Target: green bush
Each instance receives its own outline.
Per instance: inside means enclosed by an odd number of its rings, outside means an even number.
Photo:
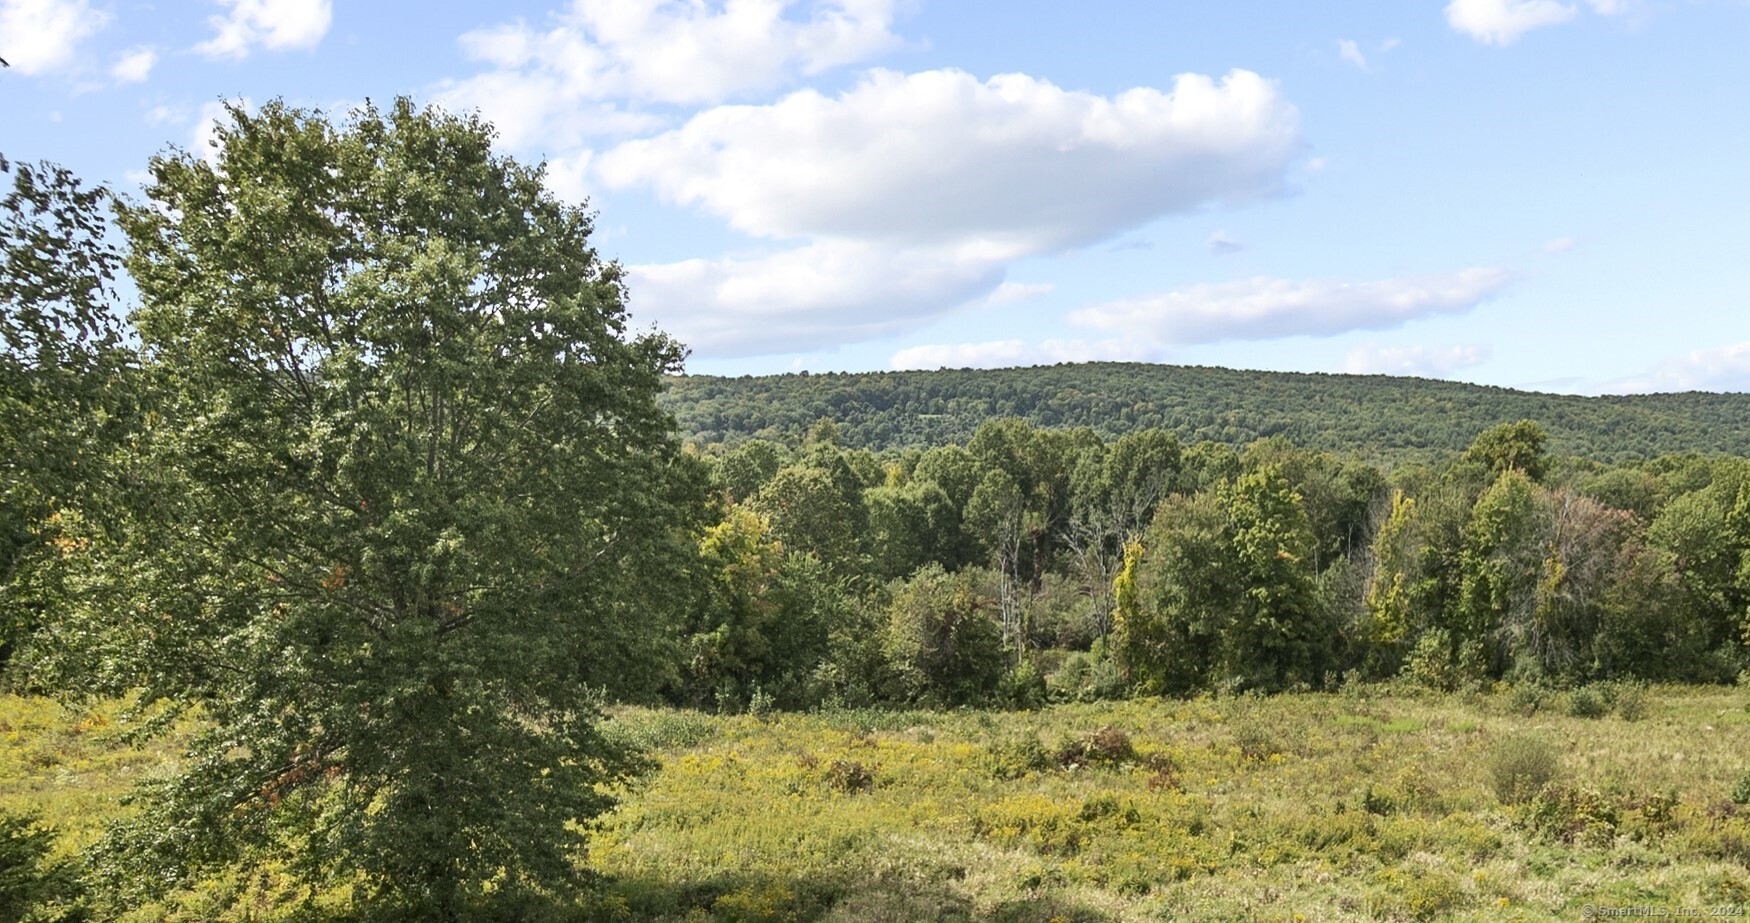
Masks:
[[[0,811],[0,920],[28,923],[72,923],[89,919],[81,905],[79,882],[71,864],[53,861],[48,858],[55,840],[54,832],[37,823],[35,817]]]
[[[1541,739],[1530,737],[1510,737],[1495,745],[1488,757],[1487,763],[1494,792],[1502,804],[1522,804],[1531,801],[1559,775],[1559,758],[1554,748]]]
[[[1043,771],[1050,766],[1050,758],[1035,732],[995,740],[987,746],[981,760],[982,764],[995,778],[1011,780],[1021,778],[1029,773]]]
[[[1533,803],[1529,819],[1533,828],[1564,843],[1598,847],[1609,845],[1614,838],[1620,821],[1619,812],[1603,795],[1585,788],[1549,786],[1543,789]]]
[[[1063,660],[1060,666],[1047,677],[1047,687],[1051,700],[1057,702],[1084,702],[1119,699],[1124,696],[1125,690],[1122,676],[1116,664],[1099,650],[1100,645],[1096,643],[1096,652],[1070,652]]]
[[[1443,918],[1462,906],[1466,899],[1466,892],[1453,877],[1419,866],[1408,865],[1382,870],[1373,876],[1376,889],[1368,899],[1368,906],[1375,916],[1386,918],[1407,918],[1420,921]]]
[[[1548,690],[1536,684],[1525,683],[1515,685],[1508,696],[1508,707],[1511,712],[1528,718],[1547,705],[1549,695]]]
[[[1244,759],[1259,761],[1265,761],[1283,751],[1277,736],[1269,729],[1253,721],[1245,721],[1236,725],[1233,730],[1235,743]]]
[[[1744,805],[1750,805],[1750,773],[1746,773],[1737,782],[1732,792],[1732,800],[1735,804]]]
[[[1646,685],[1638,682],[1624,682],[1617,685],[1614,704],[1617,713],[1624,721],[1637,721],[1646,716],[1648,705],[1648,695]]]
[[[1047,703],[1047,686],[1045,678],[1031,662],[1024,661],[1004,674],[998,685],[997,693],[999,702],[1008,707],[1023,710],[1030,710],[1042,707]]]
[[[1569,694],[1567,704],[1567,712],[1570,717],[1590,719],[1600,718],[1610,712],[1610,702],[1600,689],[1593,686],[1586,686],[1572,690]]]

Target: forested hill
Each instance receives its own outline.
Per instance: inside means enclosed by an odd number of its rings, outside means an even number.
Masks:
[[[702,443],[797,438],[822,417],[835,421],[846,447],[877,449],[965,441],[986,418],[1014,415],[1046,427],[1090,426],[1109,438],[1142,427],[1163,427],[1187,443],[1208,440],[1239,444],[1279,434],[1302,446],[1349,453],[1376,460],[1398,460],[1461,451],[1479,431],[1493,424],[1528,418],[1540,422],[1550,434],[1550,451],[1612,461],[1683,452],[1750,454],[1750,395],[1703,393],[1594,397],[1556,395],[1415,378],[1270,372],[1133,363],[1091,363],[1008,369],[806,374],[747,377],[684,376],[671,379],[662,401],[677,417],[684,437]]]

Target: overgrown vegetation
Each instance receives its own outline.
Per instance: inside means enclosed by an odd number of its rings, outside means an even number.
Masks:
[[[1408,686],[1351,686],[1338,693],[1062,705],[1039,711],[815,712],[758,718],[639,708],[613,709],[607,732],[653,743],[658,768],[627,792],[594,836],[586,868],[606,877],[585,905],[522,919],[658,921],[1123,921],[1243,918],[1329,920],[1535,920],[1577,917],[1585,905],[1705,906],[1737,901],[1750,885],[1750,812],[1730,800],[1744,770],[1741,742],[1750,725],[1743,689],[1653,688],[1644,721],[1519,715],[1508,694],[1432,695]],[[150,773],[164,753],[129,756],[115,725],[97,726],[89,714],[11,697],[0,701],[10,753],[0,774],[0,810],[39,804],[70,844],[88,839],[117,806],[93,794],[120,792],[132,774]],[[224,895],[247,902],[259,921],[300,920],[298,902],[274,903],[283,881],[272,871],[265,878],[211,880],[124,919],[197,920]],[[1529,753],[1531,766],[1559,764],[1560,772],[1504,800],[1497,789],[1502,758]]]
[[[1569,892],[1629,898],[1589,876],[1603,865],[1652,877],[1672,901],[1735,893],[1749,852],[1742,759],[1696,730],[1744,723],[1741,706],[1701,719],[1750,668],[1750,446],[1742,398],[1565,399],[1415,382],[1101,366],[980,374],[673,381],[666,397],[694,436],[683,449],[657,395],[682,350],[660,334],[628,335],[619,268],[589,249],[590,217],[546,193],[539,172],[493,155],[489,127],[401,102],[339,124],[274,102],[221,125],[215,164],[179,151],[153,160],[148,203],[117,202],[55,168],[8,165],[0,303],[0,668],[10,688],[75,704],[51,719],[44,699],[11,699],[0,785],[0,910],[27,919],[786,920],[1245,917],[1289,894],[1318,916],[1426,919],[1569,909]],[[1697,757],[1652,764],[1643,737]],[[104,211],[112,205],[128,250],[113,248]],[[1466,875],[1501,861],[1502,884]],[[124,267],[140,303],[117,302]]]
[[[1750,396],[1698,393],[1595,397],[1556,395],[1425,379],[1255,371],[1133,363],[1084,363],[1012,369],[793,374],[731,378],[696,375],[673,377],[663,398],[689,440],[735,445],[750,439],[795,442],[822,418],[837,421],[846,446],[877,451],[966,442],[987,419],[1014,416],[1040,428],[1090,427],[1106,439],[1158,427],[1185,444],[1210,441],[1238,447],[1263,438],[1282,437],[1302,446],[1392,463],[1423,461],[1459,453],[1485,428],[1522,419],[1540,420],[1549,430],[1553,452],[1615,462],[1682,453],[1750,454]]]

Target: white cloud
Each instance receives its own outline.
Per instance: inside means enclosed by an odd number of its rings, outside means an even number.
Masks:
[[[140,47],[122,53],[111,68],[110,75],[120,83],[142,82],[147,79],[157,60],[157,51],[150,47]]]
[[[108,13],[91,9],[87,0],[0,0],[0,55],[20,74],[33,75],[47,73],[70,62],[78,42],[104,27],[110,18]]]
[[[327,31],[332,19],[331,0],[216,0],[219,4],[230,8],[226,15],[209,18],[209,24],[216,30],[213,38],[194,47],[196,52],[210,57],[240,59],[247,56],[254,46],[275,50],[315,48]]]
[[[878,70],[837,98],[803,90],[769,106],[725,106],[699,114],[680,128],[650,139],[627,142],[600,155],[598,172],[610,187],[649,186],[671,202],[702,207],[746,233],[765,237],[838,236],[908,245],[954,245],[968,255],[1006,259],[1100,240],[1160,216],[1214,204],[1248,202],[1282,192],[1284,169],[1302,148],[1296,111],[1267,79],[1239,70],[1218,81],[1197,74],[1177,77],[1171,93],[1139,87],[1110,98],[1069,91],[1025,75],[1003,75],[982,82],[963,72],[948,70],[906,75]]]
[[[213,101],[202,104],[194,121],[190,151],[217,169],[219,161],[218,130],[221,123],[229,124],[231,120],[224,101]],[[247,111],[253,110],[253,104],[247,97],[233,102]]]
[[[1363,71],[1369,71],[1369,64],[1356,42],[1348,39],[1339,39],[1337,43],[1340,58]]]
[[[826,241],[772,254],[627,267],[632,310],[640,319],[658,321],[663,329],[702,353],[717,357],[775,354],[888,336],[916,329],[938,315],[997,290],[1004,268],[1000,263],[966,259],[927,250],[890,249],[851,241]]]
[[[1162,343],[1189,344],[1265,339],[1302,335],[1326,336],[1354,330],[1385,330],[1422,317],[1466,312],[1502,291],[1513,277],[1501,269],[1475,268],[1452,273],[1361,283],[1330,281],[1294,281],[1260,277],[1227,283],[1199,285],[1165,295],[1108,302],[1073,312],[1070,322]]]
[[[1280,194],[1288,165],[1302,148],[1295,110],[1267,79],[1237,71],[1219,81],[1194,74],[1178,77],[1171,92],[1137,88],[1110,98],[1071,92],[1021,74],[983,80],[952,70],[905,75],[877,70],[837,98],[801,90],[771,105],[716,107],[657,137],[624,143],[594,156],[591,174],[608,188],[649,187],[671,202],[699,207],[751,235],[801,244],[773,255],[635,268],[632,291],[646,314],[710,355],[780,352],[913,330],[935,315],[993,294],[1012,260],[1106,240],[1163,215]]]
[[[1502,46],[1511,44],[1533,29],[1567,23],[1576,17],[1580,8],[1557,0],[1452,0],[1445,9],[1447,21],[1451,27],[1487,44]],[[1585,6],[1597,15],[1616,16],[1628,14],[1640,6],[1639,0],[1584,0]]]
[[[1378,50],[1382,52],[1389,52],[1401,46],[1402,40],[1397,37],[1388,37],[1379,44]]]
[[[546,163],[546,186],[560,199],[575,204],[582,204],[593,196],[589,172],[590,166],[593,161],[593,152],[584,150],[572,155],[549,158]]]
[[[1048,296],[1055,291],[1055,285],[1048,283],[1026,284],[1014,282],[1003,282],[985,298],[985,303],[992,306],[1022,302]]]
[[[617,103],[579,98],[568,92],[562,80],[552,75],[492,72],[462,81],[440,83],[432,96],[438,105],[455,112],[478,111],[494,128],[500,143],[513,151],[541,147],[554,151],[574,148],[597,136],[622,136],[657,131],[669,124],[668,120],[649,113],[630,111]]]
[[[1219,255],[1229,255],[1240,252],[1245,249],[1245,244],[1229,236],[1226,230],[1218,230],[1210,235],[1206,241],[1206,245],[1210,252]]]
[[[1480,364],[1490,356],[1490,350],[1486,347],[1473,345],[1461,345],[1442,347],[1426,347],[1422,346],[1396,347],[1368,344],[1351,349],[1345,360],[1344,371],[1353,374],[1383,374],[1429,378],[1444,378],[1459,370]]]
[[[1578,246],[1579,241],[1571,237],[1562,237],[1546,241],[1541,248],[1542,252],[1549,254],[1554,254],[1568,251]]]
[[[164,105],[158,105],[147,111],[145,119],[150,125],[183,124],[188,120],[189,116],[188,112],[180,106],[176,107]]]
[[[1444,9],[1450,27],[1484,43],[1505,46],[1517,41],[1524,33],[1537,28],[1565,23],[1573,19],[1577,12],[1575,7],[1553,0],[1454,0]]]
[[[1610,393],[1641,393],[1695,391],[1738,392],[1750,391],[1750,341],[1717,348],[1693,351],[1683,356],[1666,360],[1645,374],[1611,383],[1604,389]]]
[[[976,343],[921,345],[900,350],[889,359],[891,369],[993,368],[1053,364],[1067,362],[1113,361],[1142,361],[1151,358],[1147,350],[1127,340],[1048,340],[1034,344],[1016,339]]]
[[[459,38],[464,54],[495,69],[474,77],[439,85],[438,100],[452,109],[479,109],[500,126],[505,143],[513,148],[540,143],[563,147],[590,135],[629,134],[653,129],[650,118],[606,103],[702,105],[782,86],[798,78],[871,58],[902,44],[892,30],[897,0],[606,0],[574,0],[547,30],[534,28],[520,20],[468,32]]]

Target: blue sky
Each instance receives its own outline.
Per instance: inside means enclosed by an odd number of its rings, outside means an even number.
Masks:
[[[1422,3],[1102,2],[1074,5],[1036,0],[559,0],[465,4],[332,0],[0,0],[0,153],[17,160],[51,159],[131,193],[150,156],[172,145],[201,150],[220,100],[285,100],[338,113],[362,100],[404,95],[491,118],[506,154],[548,162],[552,188],[599,211],[598,248],[630,269],[633,316],[690,344],[689,371],[724,374],[1010,365],[1107,358],[1304,371],[1408,374],[1561,392],[1750,389],[1750,4],[1742,0],[1453,0]]]

